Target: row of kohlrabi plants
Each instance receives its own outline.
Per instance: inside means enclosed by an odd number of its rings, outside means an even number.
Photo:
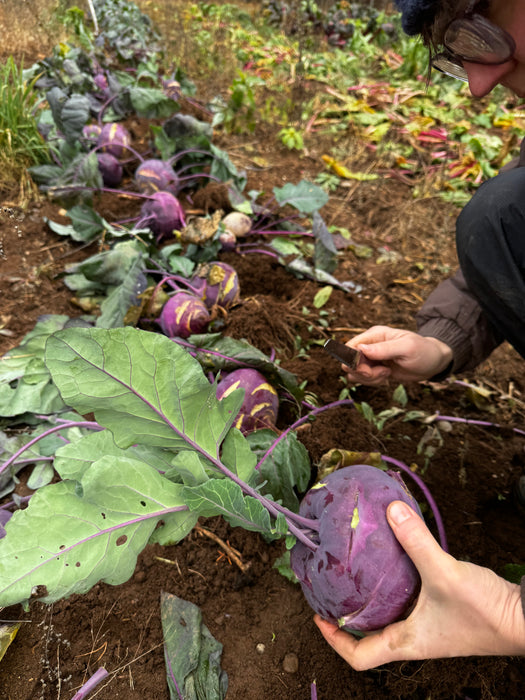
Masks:
[[[354,632],[376,629],[404,614],[418,590],[418,574],[389,531],[385,516],[386,503],[397,498],[418,506],[397,474],[366,465],[346,467],[324,477],[299,504],[311,481],[311,461],[294,428],[329,407],[305,405],[303,386],[274,360],[243,341],[222,335],[221,322],[243,298],[235,269],[219,260],[222,249],[271,255],[293,273],[357,293],[357,285],[335,279],[338,251],[319,211],[328,199],[323,190],[305,181],[277,188],[262,202],[260,192],[244,192],[246,182],[224,152],[214,146],[209,125],[180,112],[184,82],[160,77],[153,62],[140,49],[123,59],[97,44],[79,22],[80,47],[62,48],[30,70],[50,106],[41,112],[39,126],[49,146],[54,164],[32,168],[33,177],[48,196],[67,207],[70,225],[47,221],[52,230],[82,243],[104,238],[105,249],[65,270],[64,282],[84,304],[84,317],[44,316],[18,347],[5,354],[0,367],[0,411],[4,425],[25,425],[24,433],[1,433],[0,495],[11,500],[0,509],[0,606],[53,601],[87,591],[98,582],[121,584],[132,575],[138,555],[148,543],[173,544],[187,536],[201,517],[222,516],[232,525],[261,533],[266,539],[287,538],[293,570],[314,610]],[[227,183],[231,209],[191,219],[184,210],[181,191],[193,192],[210,178]],[[96,194],[133,196],[142,204],[134,220],[109,222],[96,209]],[[122,121],[132,116],[166,121],[151,126],[151,151],[140,152]],[[19,470],[34,464],[27,484],[34,494],[22,499],[13,492]],[[276,427],[282,401],[294,406],[298,421],[280,432]],[[95,5],[103,33],[106,19],[101,2]]]

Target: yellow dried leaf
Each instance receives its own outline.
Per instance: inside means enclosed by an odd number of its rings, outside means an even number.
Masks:
[[[11,643],[13,642],[20,627],[20,623],[18,622],[16,623],[8,623],[0,624],[0,660],[2,659]]]

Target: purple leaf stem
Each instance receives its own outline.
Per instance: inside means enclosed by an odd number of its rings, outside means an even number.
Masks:
[[[100,667],[91,677],[77,692],[73,697],[72,700],[84,700],[91,691],[105,678],[109,675],[108,671],[104,667]]]
[[[251,248],[243,250],[243,253],[258,253],[267,255],[274,258],[274,259],[279,260],[280,256],[276,253],[269,250],[264,249],[260,248]]]
[[[255,222],[253,227],[252,232],[257,233],[261,231],[266,229],[271,226],[277,226],[284,222],[288,223],[294,219],[298,219],[300,214],[292,214],[289,216],[279,218],[271,222],[269,221],[271,212],[268,212],[268,214],[262,215],[257,218]],[[268,223],[264,223],[268,221]]]
[[[177,152],[166,161],[172,166],[177,160],[185,155],[192,154],[202,154],[211,157],[213,160],[213,155],[210,150],[195,149],[189,148],[191,149],[187,149]],[[193,167],[200,164],[198,163],[194,163]]]
[[[21,460],[18,460],[13,463],[14,466],[22,466],[28,464],[32,464],[38,462],[51,461],[55,460],[53,456],[35,456],[34,458],[30,458]]]
[[[2,509],[7,509],[13,507],[18,507],[19,504],[17,503],[14,500],[9,502],[2,505]],[[30,495],[29,495],[24,497],[19,497],[19,503],[28,503],[32,496]]]
[[[175,282],[179,282],[185,286],[189,291],[196,295],[200,297],[200,291],[191,284],[190,280],[180,276],[176,275],[167,275],[158,283],[156,289],[166,282],[174,281]],[[174,289],[181,289],[175,284],[171,285]]]
[[[52,427],[34,438],[22,447],[0,466],[0,474],[4,472],[23,452],[43,438],[55,432],[73,427],[81,427],[94,430],[100,430],[104,429],[97,423],[92,421],[68,421],[60,425]]]
[[[475,425],[485,427],[506,428],[500,424],[487,421],[457,417],[453,416],[435,415],[434,418],[435,420],[439,420],[451,422],[462,423],[470,425]],[[511,430],[518,434],[525,436],[525,431],[518,428],[511,428]]]
[[[152,195],[131,191],[105,187],[95,187],[84,185],[76,185],[73,184],[69,185],[56,186],[48,188],[55,193],[66,193],[84,190],[95,192],[103,192],[112,194],[125,195],[130,197],[134,197],[139,199],[148,200],[152,199]]]
[[[262,464],[270,455],[281,440],[290,432],[309,420],[316,415],[329,409],[341,406],[346,406],[354,405],[354,401],[351,399],[343,399],[318,407],[314,408],[310,412],[293,423],[279,435],[259,461],[255,468],[259,470]]]
[[[97,120],[100,127],[101,126],[102,128],[103,122],[103,115],[105,111],[111,103],[112,102],[119,96],[119,93],[114,93],[116,94],[111,95],[102,105],[99,111]]]
[[[198,353],[202,353],[212,355],[221,359],[232,362],[242,367],[251,367],[251,365],[247,363],[237,360],[237,359],[219,352],[210,350],[209,349],[196,347],[196,346],[177,337],[173,337],[172,340],[183,347],[189,350],[194,357]]]
[[[317,687],[315,679],[311,684],[311,700],[317,700]]]
[[[224,182],[217,177],[207,173],[203,172],[198,172],[193,174],[182,176],[179,177],[179,182],[189,181],[198,178],[206,178],[215,182],[223,183]],[[197,166],[199,164],[189,164],[181,169],[177,173],[177,175],[187,169]]]
[[[447,540],[444,525],[438,507],[428,488],[420,477],[416,474],[404,463],[394,458],[385,455],[381,455],[382,460],[397,467],[412,477],[423,493],[433,513],[438,531],[440,541],[442,548],[446,553],[448,550]]]
[[[164,645],[165,649],[165,657],[168,668],[169,677],[173,683],[178,696],[180,700],[184,700],[184,697],[181,692],[172,669],[171,661],[166,650],[166,645]]]
[[[255,467],[256,471],[260,469],[262,464],[271,454],[281,440],[290,432],[320,413],[332,408],[340,406],[350,406],[354,404],[353,399],[343,399],[315,408],[306,415],[296,421],[279,435],[259,461]],[[317,521],[300,516],[290,511],[279,504],[275,503],[275,507],[288,519],[292,519],[299,524],[311,530],[318,531],[318,525]]]

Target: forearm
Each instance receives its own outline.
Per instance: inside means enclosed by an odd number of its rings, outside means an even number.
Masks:
[[[458,372],[472,369],[482,362],[502,341],[484,315],[479,303],[469,291],[462,274],[459,270],[453,277],[444,281],[431,293],[416,317],[419,335],[436,338],[451,348],[453,357],[449,372]]]

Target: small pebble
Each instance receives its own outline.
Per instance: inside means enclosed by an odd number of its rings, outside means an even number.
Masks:
[[[284,658],[283,663],[283,670],[288,673],[295,673],[298,671],[299,663],[298,656],[294,653],[287,653]]]
[[[263,654],[265,651],[265,645],[262,643],[258,643],[256,646],[256,652],[259,654]]]
[[[144,571],[140,570],[136,573],[135,578],[136,582],[141,583],[145,581],[146,579],[146,575]]]

